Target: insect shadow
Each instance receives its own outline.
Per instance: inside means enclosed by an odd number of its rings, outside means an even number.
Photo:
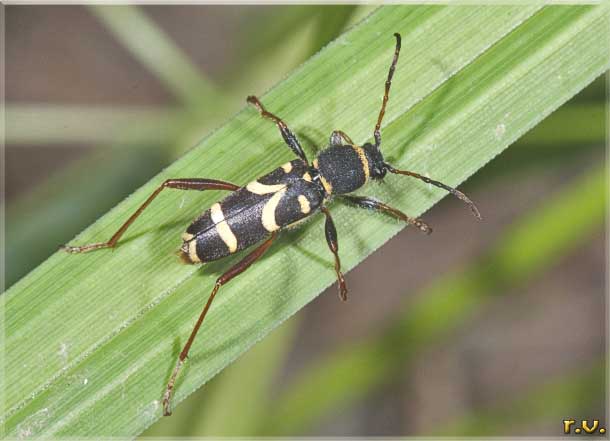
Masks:
[[[317,128],[309,127],[305,127],[300,130],[297,133],[299,137],[308,148],[308,151],[312,153],[312,157],[316,157],[318,153],[329,146],[329,142],[328,135],[325,136],[323,132]],[[316,140],[322,140],[322,143],[314,141]]]
[[[398,152],[398,157],[404,157],[408,147],[417,141],[425,132],[427,127],[444,103],[448,96],[450,91],[455,87],[456,75],[451,76],[449,69],[442,61],[435,59],[431,59],[431,63],[434,65],[448,78],[434,90],[420,100],[420,101],[412,110],[418,106],[426,105],[430,102],[428,110],[424,113],[420,123],[416,125],[415,129],[408,133]],[[389,159],[395,160],[396,158],[389,157]]]

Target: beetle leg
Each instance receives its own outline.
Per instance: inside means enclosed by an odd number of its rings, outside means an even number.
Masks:
[[[347,287],[343,273],[341,271],[341,265],[338,253],[338,249],[337,232],[332,218],[329,211],[326,207],[322,206],[321,210],[326,217],[325,230],[325,234],[328,245],[335,258],[335,269],[339,285],[339,293],[341,300],[346,301],[348,292]]]
[[[415,226],[423,232],[429,235],[432,231],[432,228],[419,218],[413,218],[408,216],[399,210],[389,206],[372,198],[352,195],[340,196],[350,203],[361,208],[371,209],[383,212],[398,219]]]
[[[329,141],[331,146],[354,145],[354,143],[348,135],[344,132],[340,130],[336,130],[334,131],[333,131],[330,137],[330,141]]]
[[[266,250],[270,247],[278,233],[272,233],[270,237],[252,252],[243,259],[229,269],[217,279],[213,289],[187,341],[180,354],[177,362],[166,388],[163,398],[164,417],[171,415],[171,398],[177,376],[187,356],[193,342],[210,307],[220,287],[227,283],[232,279],[242,273],[264,254]]]
[[[285,142],[297,156],[306,162],[309,163],[305,154],[296,136],[280,118],[269,112],[264,108],[262,104],[256,96],[248,96],[247,102],[255,106],[258,110],[263,118],[273,121],[278,127]]]
[[[128,228],[141,214],[163,189],[170,188],[184,190],[227,190],[234,191],[239,189],[240,187],[231,183],[212,179],[194,178],[184,178],[180,179],[168,179],[155,190],[148,198],[114,234],[108,241],[81,246],[74,246],[64,245],[60,248],[70,253],[82,253],[101,248],[113,248]]]

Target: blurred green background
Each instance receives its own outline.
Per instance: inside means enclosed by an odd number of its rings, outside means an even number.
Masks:
[[[407,229],[348,274],[350,302],[339,302],[334,286],[178,407],[173,417],[160,420],[144,436],[265,435],[559,435],[564,417],[600,419],[606,424],[606,312],[605,287],[606,267],[605,78],[599,78],[461,187],[478,204],[486,220],[475,223],[458,204],[447,197],[424,216],[436,231],[429,238]],[[6,286],[9,286],[242,107],[248,93],[263,93],[346,28],[369,14],[372,6],[134,6],[118,8],[71,6],[6,6]]]

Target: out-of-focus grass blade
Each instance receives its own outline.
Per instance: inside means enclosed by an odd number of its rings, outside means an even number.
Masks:
[[[316,29],[314,36],[311,40],[310,51],[312,55],[319,51],[323,46],[337,37],[341,31],[349,22],[352,16],[355,14],[358,7],[357,5],[329,5],[323,8],[317,8]]]
[[[510,228],[488,254],[457,273],[448,274],[414,297],[422,299],[415,304],[409,304],[400,319],[385,332],[374,338],[339,351],[304,368],[303,372],[285,394],[275,402],[275,410],[266,423],[263,435],[282,435],[300,433],[337,411],[361,399],[401,369],[408,360],[416,356],[418,350],[443,338],[462,324],[489,300],[518,285],[553,265],[559,258],[589,239],[591,234],[603,227],[607,196],[607,174],[603,167],[586,175]]]
[[[606,78],[600,77],[594,81],[580,93],[576,100],[578,102],[605,102],[606,92]]]
[[[132,108],[71,106],[43,104],[10,104],[6,110],[6,143],[11,144],[42,143],[46,145],[56,143],[74,143],[90,147],[95,143],[110,143],[146,146],[152,144],[158,145],[169,141],[174,136],[178,121],[185,116],[181,111],[170,109],[156,109],[148,107]]]
[[[488,409],[478,411],[465,416],[454,422],[449,424],[435,434],[438,436],[463,436],[470,437],[496,435],[507,433],[514,436],[520,428],[525,428],[535,419],[539,421],[544,418],[548,420],[558,427],[557,434],[561,428],[562,421],[550,420],[561,414],[565,417],[586,415],[592,425],[594,417],[598,418],[602,415],[592,415],[591,411],[593,407],[603,402],[603,391],[607,390],[605,386],[606,361],[604,360],[593,365],[572,373],[551,380],[542,385],[536,386],[525,391],[524,395]]]
[[[286,120],[299,133],[322,144],[332,129],[346,129],[357,143],[370,138],[393,48],[392,32],[402,32],[410,63],[399,64],[384,127],[384,153],[399,167],[411,167],[456,186],[606,69],[609,64],[606,43],[608,8],[604,7],[466,7],[460,6],[384,7],[319,53],[263,98],[267,106]],[[177,353],[216,277],[237,259],[206,265],[203,270],[179,264],[173,253],[186,223],[220,196],[215,192],[177,194],[167,191],[131,229],[118,248],[79,256],[57,253],[2,296],[7,319],[7,360],[6,405],[1,417],[10,436],[29,431],[46,436],[88,435],[127,436],[139,433],[161,416],[160,398]],[[298,232],[285,234],[261,261],[222,290],[201,332],[176,388],[176,404],[334,281],[331,261],[319,217]],[[291,157],[289,150],[279,144],[277,130],[248,108],[83,233],[74,243],[83,243],[108,237],[162,180],[174,176],[202,176],[225,179],[243,184]],[[396,223],[336,204],[332,206],[341,238],[342,260],[348,270],[403,228]],[[445,194],[391,177],[376,190],[386,201],[416,216]],[[551,81],[560,71],[564,81]]]
[[[210,96],[215,100],[220,100],[218,106],[223,102],[220,95],[210,80],[206,78],[182,51],[179,47],[175,45],[155,23],[142,12],[138,6],[124,5],[91,5],[90,9],[112,33],[146,68],[155,73],[160,80],[184,103],[193,107],[210,101]]]
[[[251,18],[246,16],[241,24],[244,31],[238,49],[238,58],[249,71],[251,64],[265,63],[272,68],[273,63],[268,63],[269,57],[275,57],[278,48],[287,40],[293,38],[295,33],[314,22],[324,13],[331,15],[338,11],[349,14],[359,7],[355,5],[328,5],[323,7],[308,5],[285,5],[272,8],[255,9]],[[326,32],[336,35],[343,26],[339,23],[340,19],[337,19]],[[300,47],[296,45],[293,49],[299,51],[303,50],[310,51],[315,48],[315,44],[311,43]],[[237,72],[227,72],[227,75],[238,79]],[[321,43],[327,43],[331,39],[327,37]],[[316,36],[309,41],[318,41]],[[309,52],[308,56],[314,54]]]
[[[326,44],[337,36],[354,16],[359,15],[360,11],[367,8],[355,5],[294,6],[276,7],[270,10],[263,9],[260,16],[253,20],[247,20],[242,24],[245,30],[242,34],[241,43],[238,47],[238,58],[242,65],[240,69],[232,69],[226,72],[226,84],[232,95],[240,98],[252,94],[254,90],[265,90],[273,86],[278,78],[283,78],[297,65],[314,54]],[[324,30],[320,31],[322,21],[325,25]],[[244,69],[249,74],[243,75]]]

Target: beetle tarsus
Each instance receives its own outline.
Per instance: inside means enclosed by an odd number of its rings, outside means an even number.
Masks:
[[[172,375],[167,385],[165,392],[163,396],[163,416],[169,416],[172,414],[171,409],[171,402],[172,394],[177,377],[180,370],[183,364],[184,360],[180,357],[172,373]]]
[[[114,245],[107,243],[96,243],[82,246],[78,246],[62,245],[59,248],[62,250],[72,254],[84,253],[98,249],[103,248],[113,248]]]

